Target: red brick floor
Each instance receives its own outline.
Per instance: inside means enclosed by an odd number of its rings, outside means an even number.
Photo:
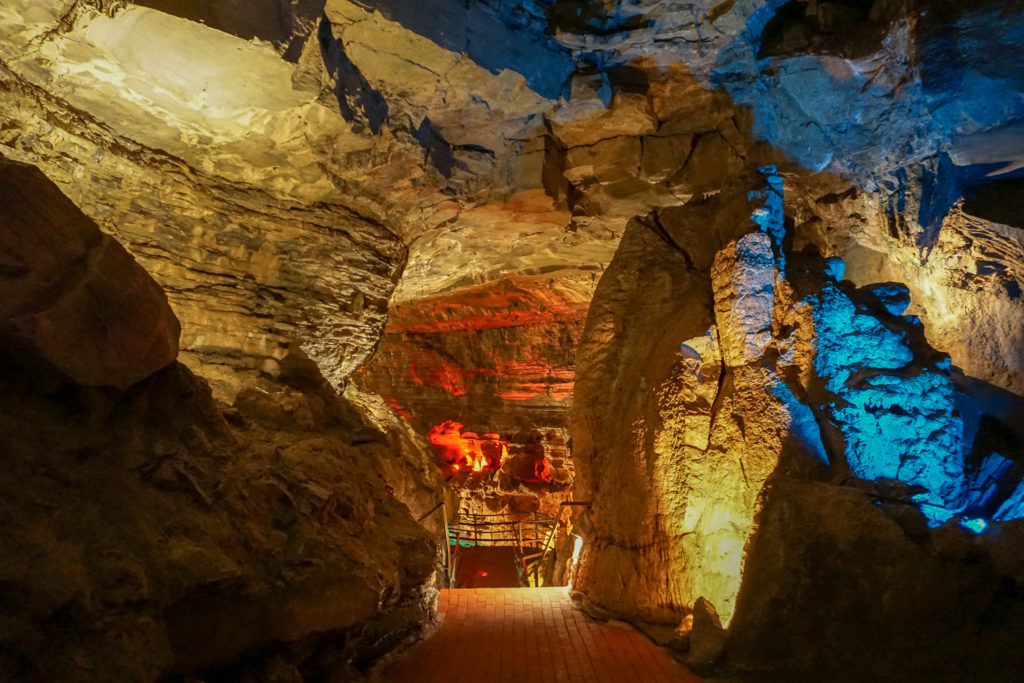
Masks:
[[[560,683],[564,682],[597,683],[693,683],[701,680],[679,664],[664,650],[654,645],[628,626],[594,621],[572,607],[565,588],[478,588],[443,590],[440,608],[445,617],[441,628],[386,670],[380,678],[391,683]]]

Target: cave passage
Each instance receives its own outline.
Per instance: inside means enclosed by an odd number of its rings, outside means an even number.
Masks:
[[[1024,0],[0,0],[0,680],[99,683],[314,683],[373,680],[416,681],[683,681],[707,679],[810,681],[1020,680],[1024,656]]]

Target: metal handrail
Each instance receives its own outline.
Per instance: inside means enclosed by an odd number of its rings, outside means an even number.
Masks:
[[[449,529],[445,499],[443,498],[438,503],[427,512],[420,516],[417,522],[421,524],[431,515],[439,509],[442,509],[443,523],[443,528],[445,532],[444,555],[444,567],[446,583],[450,586],[454,575],[454,569],[452,566],[452,559],[450,545]]]
[[[534,564],[534,580],[535,584],[539,584],[539,569],[543,567],[545,561],[550,547],[554,539],[557,535],[563,512],[566,507],[582,507],[591,505],[591,501],[562,501],[559,505],[559,510],[554,521],[554,524],[549,533],[543,549],[539,557]]]
[[[564,501],[559,504],[558,514],[553,517],[538,512],[528,513],[527,519],[512,519],[515,515],[499,513],[464,513],[457,523],[448,527],[448,538],[450,546],[454,537],[454,550],[449,549],[449,585],[453,585],[457,567],[459,551],[463,544],[470,546],[514,546],[521,583],[525,583],[531,572],[535,586],[540,584],[540,572],[556,541],[566,507],[590,506],[590,501]]]

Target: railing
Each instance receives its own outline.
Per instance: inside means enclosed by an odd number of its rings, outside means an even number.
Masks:
[[[447,510],[443,497],[434,507],[419,517],[417,521],[421,524],[431,515],[440,509],[442,511],[443,523],[442,529],[448,530],[448,523]],[[449,586],[454,575],[454,569],[452,569],[452,556],[450,547],[448,542],[444,542],[444,563],[445,579]],[[448,535],[446,532],[446,541]]]
[[[502,546],[514,548],[517,566],[521,584],[525,584],[530,569],[529,560],[543,548],[556,524],[554,519],[539,513],[532,513],[524,518],[515,518],[507,514],[462,513],[458,523],[449,526],[449,545],[453,550],[449,578],[449,585],[453,585],[458,566],[459,552],[461,548]]]
[[[582,507],[591,505],[590,501],[564,501],[559,504],[559,509],[548,537],[539,555],[533,565],[534,581],[534,586],[540,586],[538,572],[543,568],[548,552],[554,549],[553,543],[556,539],[558,529],[561,524],[562,514],[567,507]],[[566,538],[570,535],[569,523],[567,521],[566,528]]]
[[[517,567],[521,585],[527,585],[532,574],[533,585],[539,587],[542,583],[541,573],[549,553],[554,551],[564,509],[571,506],[587,506],[589,502],[564,501],[560,504],[558,513],[555,518],[536,512],[525,518],[515,519],[511,515],[498,513],[493,514],[463,513],[458,523],[448,526],[449,546],[455,550],[449,553],[448,576],[449,586],[454,585],[458,563],[459,549],[465,547],[492,546],[510,546],[515,548]]]

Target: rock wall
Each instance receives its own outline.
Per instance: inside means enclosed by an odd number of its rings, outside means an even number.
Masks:
[[[589,295],[565,284],[566,279],[537,276],[508,276],[486,285],[459,288],[446,293],[394,305],[379,352],[357,379],[359,384],[379,393],[408,415],[411,423],[424,433],[447,420],[458,420],[480,433],[507,432],[544,425],[563,426],[573,388],[573,353],[586,313]]]
[[[1008,549],[1020,546],[1020,522],[1005,525],[999,536],[978,536],[952,523],[928,534],[920,518],[914,520],[904,505],[874,501],[861,492],[823,482],[775,476],[762,494],[758,530],[749,545],[743,582],[727,634],[698,635],[696,619],[691,642],[717,641],[716,646],[706,650],[697,666],[714,663],[742,678],[861,680],[899,681],[962,677],[991,681],[1013,679],[1023,662],[1014,644],[1023,626],[1019,559],[1006,563]]]
[[[223,178],[163,150],[116,135],[111,129],[8,69],[3,75],[4,102],[14,123],[5,130],[5,150],[15,158],[39,164],[87,214],[120,240],[158,280],[183,324],[183,359],[215,381],[219,395],[231,398],[249,378],[262,373],[273,378],[281,361],[293,348],[317,359],[325,374],[337,383],[354,371],[370,352],[383,326],[388,298],[406,249],[386,228],[341,206],[303,206],[266,190]]]
[[[114,239],[102,233],[36,167],[0,159],[0,205],[6,207],[2,222],[3,276],[3,303],[0,307],[0,334],[9,348],[20,348],[82,386],[108,386],[123,389],[172,363],[177,356],[180,327],[161,289]]]
[[[523,501],[536,449],[580,458],[576,498],[594,500],[579,522],[589,537],[576,585],[591,603],[634,618],[674,624],[692,616],[691,658],[759,672],[788,665],[759,645],[771,642],[760,606],[821,601],[817,583],[865,597],[887,590],[885,576],[858,584],[842,563],[832,584],[815,573],[785,594],[772,582],[782,566],[831,544],[845,559],[844,539],[863,518],[861,542],[905,572],[939,572],[942,540],[927,528],[955,515],[975,529],[996,521],[1005,535],[1024,510],[1020,417],[1024,370],[1020,220],[1022,7],[1019,0],[848,3],[813,0],[640,0],[635,2],[299,0],[240,3],[8,0],[0,12],[0,145],[4,156],[36,165],[157,279],[181,325],[181,359],[235,407],[242,445],[253,434],[294,446],[293,429],[328,440],[340,463],[372,450],[384,481],[418,517],[440,501],[442,484],[424,439],[432,426],[454,418],[480,433],[499,432],[519,449],[495,484],[465,488],[474,507],[548,505],[552,496]],[[153,348],[141,351],[149,329],[128,305],[110,316],[109,345],[69,349],[34,318],[6,324],[3,342],[31,348],[80,384],[132,385],[172,359],[177,329],[149,283],[139,290],[142,309],[162,310]],[[985,537],[958,546],[949,578],[926,583],[945,596],[964,586],[964,558],[984,554],[988,581],[1014,575],[1013,551]],[[845,505],[822,533],[794,539],[775,531],[823,502],[818,484],[879,505]],[[101,274],[139,275],[107,238],[92,253],[97,301],[109,299]],[[883,627],[892,614],[974,620],[985,612],[940,612],[912,599],[873,612]],[[849,660],[828,655],[847,634],[839,630],[799,667]],[[303,479],[302,466],[283,462],[259,472]],[[87,414],[105,411],[105,391],[86,391]],[[789,626],[794,642],[809,642],[811,620]],[[903,621],[892,627],[893,643],[917,643]],[[200,491],[229,476],[206,464]],[[319,383],[323,377],[357,409],[356,417]],[[347,479],[317,465],[314,474],[343,488]],[[131,368],[112,356],[115,342],[133,351]],[[252,514],[293,506],[270,496]],[[68,318],[96,322],[68,298]],[[22,264],[2,262],[0,280],[19,275]],[[780,172],[768,185],[755,169],[771,164]],[[891,522],[925,555],[897,541]],[[375,501],[380,482],[357,480]]]
[[[681,209],[666,209],[630,223],[615,257],[598,285],[578,352],[572,428],[577,475],[574,499],[592,502],[580,522],[587,539],[573,585],[592,604],[638,620],[675,622],[709,586],[691,584],[705,579],[715,585],[722,607],[734,593],[746,532],[716,534],[734,523],[749,528],[751,508],[761,481],[774,467],[778,454],[751,433],[752,462],[768,459],[752,467],[750,485],[736,486],[743,435],[736,423],[719,430],[711,446],[713,418],[732,414],[722,410],[721,400],[755,402],[766,394],[759,386],[764,374],[756,367],[746,379],[747,397],[736,386],[735,372],[726,373],[717,330],[710,274],[719,248],[753,228],[745,191],[695,200]],[[718,552],[701,560],[702,545],[694,534],[696,526]],[[761,185],[753,176],[749,188]]]
[[[918,318],[904,315],[910,299],[907,288],[893,284],[857,288],[844,278],[842,261],[823,258],[813,249],[792,253],[784,229],[782,184],[772,168],[764,167],[766,189],[735,192],[718,194],[713,210],[695,203],[669,223],[662,212],[632,223],[597,290],[580,347],[573,420],[577,473],[576,499],[593,501],[579,521],[587,539],[572,585],[584,605],[642,622],[679,625],[677,644],[698,669],[781,675],[878,676],[889,679],[949,669],[959,655],[988,672],[1011,670],[1014,656],[986,658],[1002,646],[984,625],[1021,568],[998,561],[1000,537],[971,538],[981,528],[963,514],[978,491],[965,475],[973,438],[965,435],[948,357],[930,348]],[[719,248],[712,242],[688,251],[687,228],[727,239],[731,212],[735,237]],[[906,657],[907,649],[926,648],[933,638],[947,644],[941,654]],[[956,632],[939,635],[915,625],[953,619]],[[1006,510],[1016,510],[1016,492],[1004,485],[994,494]],[[950,606],[961,591],[976,592],[979,602],[968,609]],[[873,626],[848,643],[847,625],[866,621]],[[818,553],[827,558],[829,576],[823,576]],[[843,624],[815,629],[816,622]],[[827,586],[844,596],[833,600]]]
[[[430,619],[437,595],[431,587],[437,556],[436,541],[389,492],[379,462],[392,457],[384,434],[369,441],[358,433],[359,423],[329,407],[321,409],[317,425],[305,425],[284,407],[277,423],[258,411],[237,410],[226,414],[214,404],[204,384],[178,364],[115,397],[52,381],[39,388],[39,377],[7,374],[3,389],[4,416],[0,436],[12,463],[2,478],[4,535],[2,573],[9,613],[0,640],[0,668],[13,679],[150,681],[169,675],[205,675],[242,665],[254,671],[276,665],[310,677],[323,670],[347,679]]]
[[[208,385],[174,360],[178,326],[157,284],[34,168],[4,160],[0,165],[0,190],[6,198],[0,220],[8,248],[0,289],[6,305],[1,327],[0,440],[9,463],[0,476],[0,520],[6,529],[0,542],[0,598],[7,607],[0,631],[0,676],[9,680],[132,681],[219,676],[233,679],[270,671],[295,678],[353,677],[433,616],[437,595],[433,582],[438,554],[437,537],[415,521],[410,509],[426,512],[425,495],[438,496],[444,490],[413,444],[402,448],[333,392],[312,362],[285,364],[279,385],[265,382],[239,393],[233,409],[214,401]]]

